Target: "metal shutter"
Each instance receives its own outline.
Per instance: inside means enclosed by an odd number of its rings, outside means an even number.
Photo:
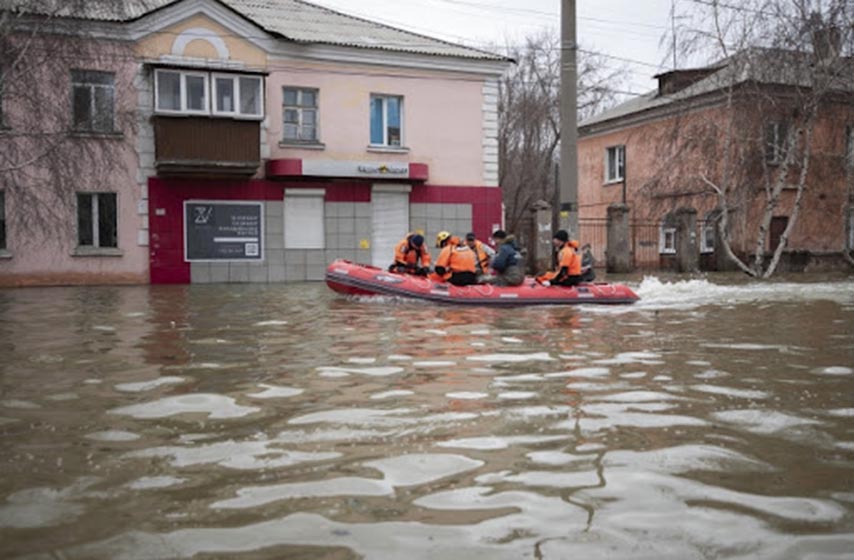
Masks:
[[[409,192],[382,192],[375,189],[372,193],[372,265],[385,268],[393,262],[395,244],[403,238],[409,230]]]

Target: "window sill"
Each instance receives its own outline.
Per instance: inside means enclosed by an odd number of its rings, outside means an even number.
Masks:
[[[84,131],[72,130],[69,132],[69,136],[79,138],[96,138],[119,139],[124,139],[124,134],[118,131],[110,132]]]
[[[121,257],[125,254],[120,248],[100,247],[78,246],[72,251],[71,256],[76,257]]]
[[[13,256],[12,253],[5,249],[0,249],[0,260],[3,260],[12,259]]]
[[[619,178],[619,179],[606,180],[603,182],[603,186],[609,186],[613,185],[622,184],[624,180],[623,178]]]
[[[366,149],[368,152],[379,153],[406,154],[411,150],[407,147],[398,147],[388,146],[372,145],[368,145]]]
[[[325,149],[325,144],[318,142],[306,142],[306,143],[294,141],[281,141],[277,144],[282,148],[299,149],[316,150],[320,151]]]

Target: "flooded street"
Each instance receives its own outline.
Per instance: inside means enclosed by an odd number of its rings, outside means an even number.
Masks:
[[[854,553],[854,281],[717,285],[705,280],[661,281],[650,277],[631,285],[643,299],[633,306],[467,308],[377,299],[348,300],[319,283],[291,285],[212,285],[0,290],[0,558],[57,559],[238,558],[516,559],[525,558],[851,558]]]

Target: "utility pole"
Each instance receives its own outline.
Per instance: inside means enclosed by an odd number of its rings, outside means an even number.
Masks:
[[[560,106],[561,110],[560,167],[560,227],[567,230],[575,239],[579,235],[578,208],[577,111],[577,50],[576,27],[576,0],[562,0],[561,17],[561,95]]]

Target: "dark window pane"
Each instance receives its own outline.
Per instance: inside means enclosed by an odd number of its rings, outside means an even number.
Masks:
[[[181,109],[180,91],[181,87],[180,82],[180,74],[176,72],[157,71],[157,94],[158,104],[157,108],[163,110],[172,110],[177,111]]]
[[[88,86],[75,86],[73,89],[73,128],[76,130],[92,130],[91,88]]]
[[[95,107],[94,124],[93,129],[100,132],[112,132],[114,129],[114,92],[113,88],[105,87],[94,87],[95,99]]]
[[[370,112],[370,144],[380,145],[383,144],[384,138],[383,132],[384,114],[384,102],[383,98],[376,97],[371,99]]]
[[[110,72],[93,71],[85,70],[72,70],[72,81],[76,84],[111,85],[110,86],[114,85],[114,74]]]
[[[103,193],[98,195],[99,243],[99,247],[117,247],[117,232],[116,197],[115,193]]]
[[[283,93],[283,101],[284,105],[292,106],[297,105],[297,100],[298,90],[291,88],[284,88]]]
[[[92,205],[92,195],[79,193],[77,197],[78,231],[78,246],[93,246],[93,240]]]
[[[294,140],[298,139],[298,134],[299,126],[295,124],[290,124],[286,123],[284,126],[284,138],[287,139]]]
[[[230,78],[215,78],[215,88],[216,110],[223,112],[234,112],[234,81]]]
[[[185,86],[186,88],[186,109],[194,111],[203,111],[207,109],[205,96],[206,82],[204,77],[198,76],[186,76]]]
[[[5,192],[0,190],[0,249],[6,249],[6,232],[5,209]]]
[[[261,115],[260,98],[261,79],[252,77],[239,77],[240,99],[240,113],[244,115]]]
[[[316,107],[316,92],[311,90],[303,90],[302,97],[302,101],[301,105],[305,107]]]

